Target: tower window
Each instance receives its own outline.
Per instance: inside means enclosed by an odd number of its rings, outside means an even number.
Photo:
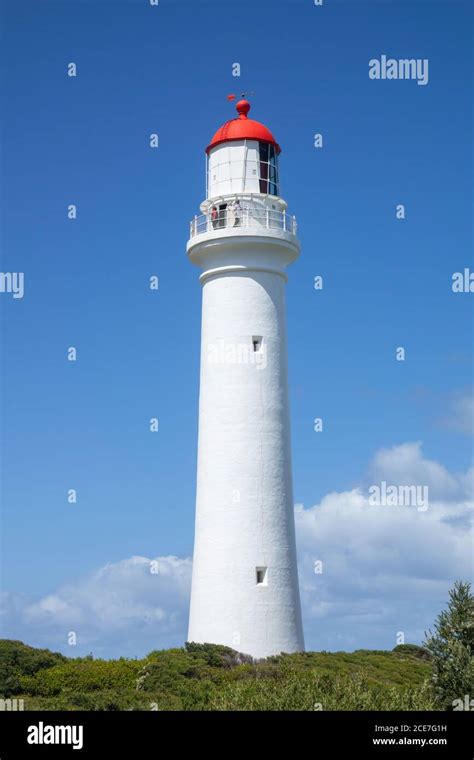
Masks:
[[[254,352],[257,352],[261,350],[262,344],[262,336],[253,336],[252,339],[253,348]]]
[[[259,142],[259,177],[260,193],[265,194],[278,195],[278,160],[275,146],[267,143]]]
[[[218,208],[218,212],[217,227],[222,228],[226,227],[227,225],[227,203],[223,203],[225,204],[220,204]]]
[[[259,585],[267,585],[267,567],[256,567],[256,584]]]

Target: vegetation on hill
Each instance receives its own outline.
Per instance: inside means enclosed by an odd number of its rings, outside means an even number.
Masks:
[[[352,653],[310,652],[280,655],[257,661],[228,647],[209,644],[187,643],[184,648],[154,651],[142,659],[100,660],[92,657],[68,658],[60,654],[30,647],[18,641],[0,640],[0,697],[24,699],[25,710],[349,710],[424,710],[453,709],[454,700],[473,693],[473,598],[468,584],[456,584],[450,596],[449,609],[438,617],[434,634],[430,634],[425,647],[406,644],[389,651],[358,650]]]
[[[104,660],[87,658],[66,658],[61,655],[28,647],[20,642],[0,641],[0,687],[4,696],[24,699],[25,710],[307,710],[432,709],[433,703],[425,683],[431,669],[424,649],[398,647],[393,652],[360,650],[350,654],[345,653],[311,652],[271,657],[258,662],[229,648],[210,644],[188,644],[183,648],[152,652],[141,660]]]

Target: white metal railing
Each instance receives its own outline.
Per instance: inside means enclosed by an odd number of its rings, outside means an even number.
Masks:
[[[228,228],[250,227],[282,230],[297,235],[297,224],[295,216],[279,211],[267,209],[258,209],[251,207],[244,207],[235,213],[231,208],[217,211],[213,216],[211,212],[193,218],[190,223],[190,237],[192,238],[198,235],[217,230]]]

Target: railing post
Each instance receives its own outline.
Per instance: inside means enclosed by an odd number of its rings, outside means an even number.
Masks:
[[[286,231],[286,214],[287,213],[283,212],[283,230]]]
[[[269,227],[269,210],[267,207],[266,212],[266,224],[267,230]]]

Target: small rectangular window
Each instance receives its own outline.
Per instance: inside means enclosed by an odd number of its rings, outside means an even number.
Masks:
[[[227,226],[227,204],[225,203],[219,205],[218,219],[218,223],[217,226],[221,228],[223,228]]]
[[[262,336],[253,336],[252,338],[253,348],[254,352],[257,352],[261,350],[262,344]]]
[[[267,585],[267,568],[265,567],[257,567],[256,570],[256,581],[257,585]]]

